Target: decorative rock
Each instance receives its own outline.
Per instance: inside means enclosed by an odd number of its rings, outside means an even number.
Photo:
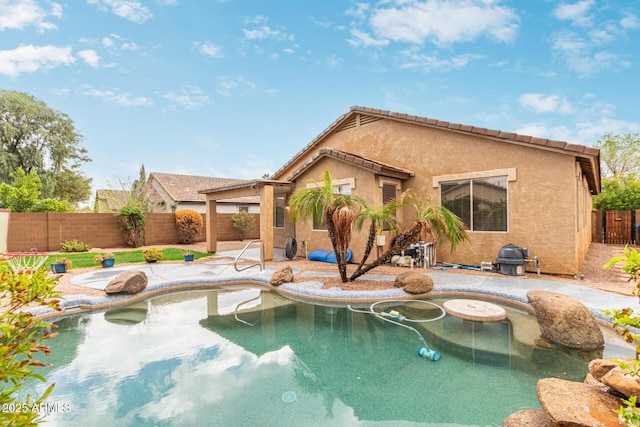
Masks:
[[[640,377],[628,375],[628,370],[624,370],[619,367],[615,367],[605,374],[600,381],[606,385],[616,390],[626,396],[629,397],[633,396],[640,397]],[[633,360],[628,362],[633,363]]]
[[[541,405],[552,425],[563,426],[587,426],[591,427],[612,426],[619,426],[616,411],[622,403],[620,399],[603,391],[597,387],[555,378],[547,378],[537,381],[537,394]],[[526,425],[538,425],[536,424],[522,424]]]
[[[611,370],[615,368],[619,367],[619,365],[613,361],[609,359],[593,359],[589,364],[589,373],[597,380],[601,382],[603,377]]]
[[[526,294],[534,310],[543,337],[551,341],[565,346],[582,350],[594,350],[604,347],[604,336],[594,317],[584,305],[575,299],[563,294],[553,292],[534,290]]]
[[[430,292],[434,286],[433,280],[428,276],[424,274],[413,271],[407,271],[396,276],[395,283],[396,286],[402,288],[406,292],[414,294],[418,294]]]
[[[105,291],[108,294],[135,294],[140,292],[147,287],[148,281],[146,274],[142,271],[131,270],[118,273],[106,286]]]
[[[553,425],[548,418],[545,412],[540,409],[528,409],[524,410],[521,410],[512,414],[505,419],[502,424],[502,427],[520,427],[524,426],[547,427],[553,427]]]
[[[278,286],[284,283],[293,281],[294,276],[292,268],[290,266],[286,266],[281,268],[274,272],[270,280],[270,284],[274,286]]]

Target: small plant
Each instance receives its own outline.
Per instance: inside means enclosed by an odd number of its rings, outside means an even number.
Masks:
[[[237,230],[239,239],[242,241],[246,232],[252,230],[255,226],[255,216],[247,212],[242,211],[237,213],[232,216],[232,226]]]
[[[183,253],[184,256],[192,256],[193,254],[194,253],[190,250],[184,250]]]
[[[175,211],[175,219],[178,230],[179,243],[186,244],[192,243],[201,231],[203,226],[203,222],[202,215],[198,212],[193,210],[184,209]]]
[[[161,260],[163,257],[163,253],[161,249],[157,247],[153,246],[150,247],[142,250],[142,254],[143,256],[147,262],[153,262]]]
[[[628,400],[622,399],[623,405],[619,407],[617,411],[615,411],[618,415],[619,419],[623,422],[625,426],[636,426],[640,425],[640,409],[636,405],[637,396],[631,396]]]
[[[65,264],[67,272],[68,271],[70,270],[72,266],[72,262],[69,258],[63,257],[62,258],[58,258],[54,261],[58,264]]]
[[[94,262],[101,264],[102,263],[107,260],[112,259],[114,259],[114,254],[112,253],[104,253],[106,254],[102,254],[94,256]]]
[[[86,252],[93,248],[91,245],[81,242],[80,242],[75,239],[71,240],[68,240],[62,243],[60,247],[60,252]]]

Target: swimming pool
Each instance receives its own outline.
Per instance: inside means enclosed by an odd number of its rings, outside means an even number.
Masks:
[[[608,332],[605,354],[582,354],[562,348],[538,348],[532,342],[540,334],[533,316],[507,305],[507,320],[493,323],[467,322],[452,316],[416,326],[430,346],[441,352],[442,358],[436,362],[417,356],[421,341],[410,331],[367,314],[350,311],[346,306],[324,306],[292,301],[276,293],[250,286],[232,287],[215,290],[171,293],[107,311],[75,314],[58,320],[60,336],[48,342],[52,352],[47,361],[55,365],[44,374],[57,385],[48,401],[54,409],[45,419],[50,425],[151,426],[192,425],[233,426],[420,425],[499,426],[508,415],[520,409],[539,407],[535,389],[538,378],[555,377],[581,382],[587,372],[588,361],[596,357],[622,357],[632,351]]]

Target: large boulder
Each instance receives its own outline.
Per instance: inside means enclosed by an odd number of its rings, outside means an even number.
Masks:
[[[434,286],[433,280],[427,275],[413,271],[408,271],[397,275],[395,281],[395,286],[402,288],[406,293],[419,294],[430,292]]]
[[[537,381],[537,393],[541,406],[553,426],[619,426],[616,411],[622,403],[620,399],[604,391],[600,387],[588,385],[581,383],[568,381],[556,378],[547,378]]]
[[[145,273],[141,271],[131,270],[118,273],[106,286],[105,291],[108,294],[135,294],[141,292],[147,287],[148,279]]]
[[[534,310],[543,337],[553,342],[569,347],[587,351],[599,349],[604,346],[604,336],[594,317],[582,303],[573,298],[563,294],[547,291],[533,290],[526,294]]]
[[[286,266],[281,268],[274,272],[270,280],[270,284],[274,286],[278,286],[284,283],[292,282],[294,278],[293,270],[290,266]]]

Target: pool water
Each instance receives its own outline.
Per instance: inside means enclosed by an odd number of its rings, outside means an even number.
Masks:
[[[532,342],[540,333],[533,316],[508,306],[506,321],[493,323],[475,323],[448,316],[434,322],[413,324],[431,347],[441,352],[442,357],[436,362],[417,356],[421,338],[411,331],[365,313],[354,312],[343,306],[329,307],[295,302],[277,294],[250,287],[232,287],[218,290],[175,293],[107,311],[77,314],[57,320],[60,336],[48,341],[52,353],[46,360],[54,365],[43,373],[56,386],[48,401],[53,411],[44,418],[51,426],[280,426],[500,426],[505,417],[523,408],[540,408],[535,388],[539,378],[553,377],[582,382],[591,358],[629,356],[633,351],[616,341],[608,343],[604,353],[584,354],[562,348],[538,348]],[[432,314],[403,304],[392,307],[402,313],[428,318]],[[42,391],[46,384],[33,385]]]

